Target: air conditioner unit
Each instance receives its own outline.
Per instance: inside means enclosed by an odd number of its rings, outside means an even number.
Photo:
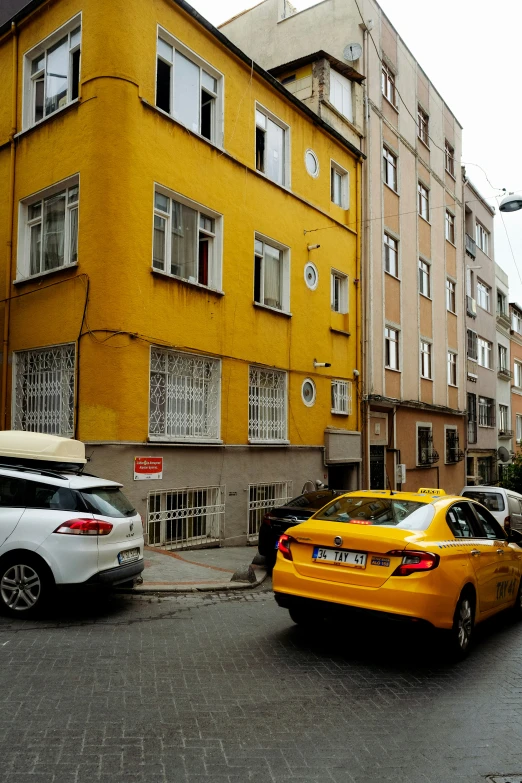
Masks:
[[[476,300],[470,296],[466,296],[466,305],[467,313],[473,316],[476,316]]]

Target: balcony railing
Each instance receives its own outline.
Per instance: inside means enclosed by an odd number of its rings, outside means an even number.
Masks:
[[[466,252],[474,258],[476,257],[476,242],[471,236],[466,233],[465,236],[465,248]]]
[[[447,464],[453,464],[459,462],[463,460],[465,456],[464,452],[458,447],[452,448],[447,449],[447,458],[446,460]]]
[[[514,431],[510,429],[499,429],[498,434],[498,438],[501,439],[510,439],[513,437]]]
[[[497,310],[496,315],[496,322],[508,329],[511,327],[511,322],[509,314],[506,312],[501,310]]]
[[[419,465],[430,465],[435,463],[439,461],[439,455],[437,451],[431,447],[426,448],[421,448],[419,452]]]
[[[513,377],[513,372],[506,368],[502,367],[500,367],[497,372],[498,377],[505,380],[511,380]]]

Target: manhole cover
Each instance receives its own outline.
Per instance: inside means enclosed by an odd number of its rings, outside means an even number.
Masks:
[[[509,775],[499,776],[495,775],[486,777],[490,783],[522,783],[522,774],[515,774],[513,775]]]

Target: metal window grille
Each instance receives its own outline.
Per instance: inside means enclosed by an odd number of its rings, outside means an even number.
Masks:
[[[477,443],[477,412],[476,395],[472,394],[467,394],[468,420],[468,443]]]
[[[352,383],[347,381],[334,380],[331,385],[332,397],[332,412],[351,415],[352,411]]]
[[[477,361],[478,357],[478,337],[477,333],[472,330],[467,329],[467,356],[471,359]]]
[[[151,352],[150,397],[150,409],[149,432],[151,436],[164,437],[186,440],[218,440],[219,434],[220,360],[155,348]]]
[[[148,496],[148,543],[152,546],[161,546],[170,549],[181,549],[220,544],[224,537],[225,501],[225,486],[210,486],[208,487],[190,487],[150,492]]]
[[[292,481],[281,481],[283,482],[253,484],[249,484],[248,489],[249,494],[247,540],[252,543],[257,540],[261,521],[267,510],[282,505],[290,500],[292,496]]]
[[[454,463],[462,461],[464,458],[464,453],[460,448],[458,431],[453,429],[446,429],[446,463]]]
[[[423,465],[431,465],[439,460],[439,454],[433,447],[433,440],[431,428],[425,427],[418,427],[418,464]]]
[[[278,441],[285,440],[287,432],[286,373],[273,370],[267,370],[255,367],[250,367],[249,376],[249,440]]]
[[[14,414],[14,429],[72,437],[74,432],[75,366],[75,346],[70,344],[48,348],[15,353]]]

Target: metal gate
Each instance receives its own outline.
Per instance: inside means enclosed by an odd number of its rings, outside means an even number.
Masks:
[[[169,549],[182,549],[218,545],[222,542],[224,535],[225,505],[225,486],[211,486],[209,487],[189,487],[159,491],[151,491],[148,496],[148,518],[147,522],[148,542],[150,546],[159,546]]]
[[[248,488],[249,494],[247,532],[247,542],[252,543],[257,541],[261,521],[266,511],[276,506],[282,505],[292,498],[292,481],[284,481],[282,482],[254,484],[249,484]]]

